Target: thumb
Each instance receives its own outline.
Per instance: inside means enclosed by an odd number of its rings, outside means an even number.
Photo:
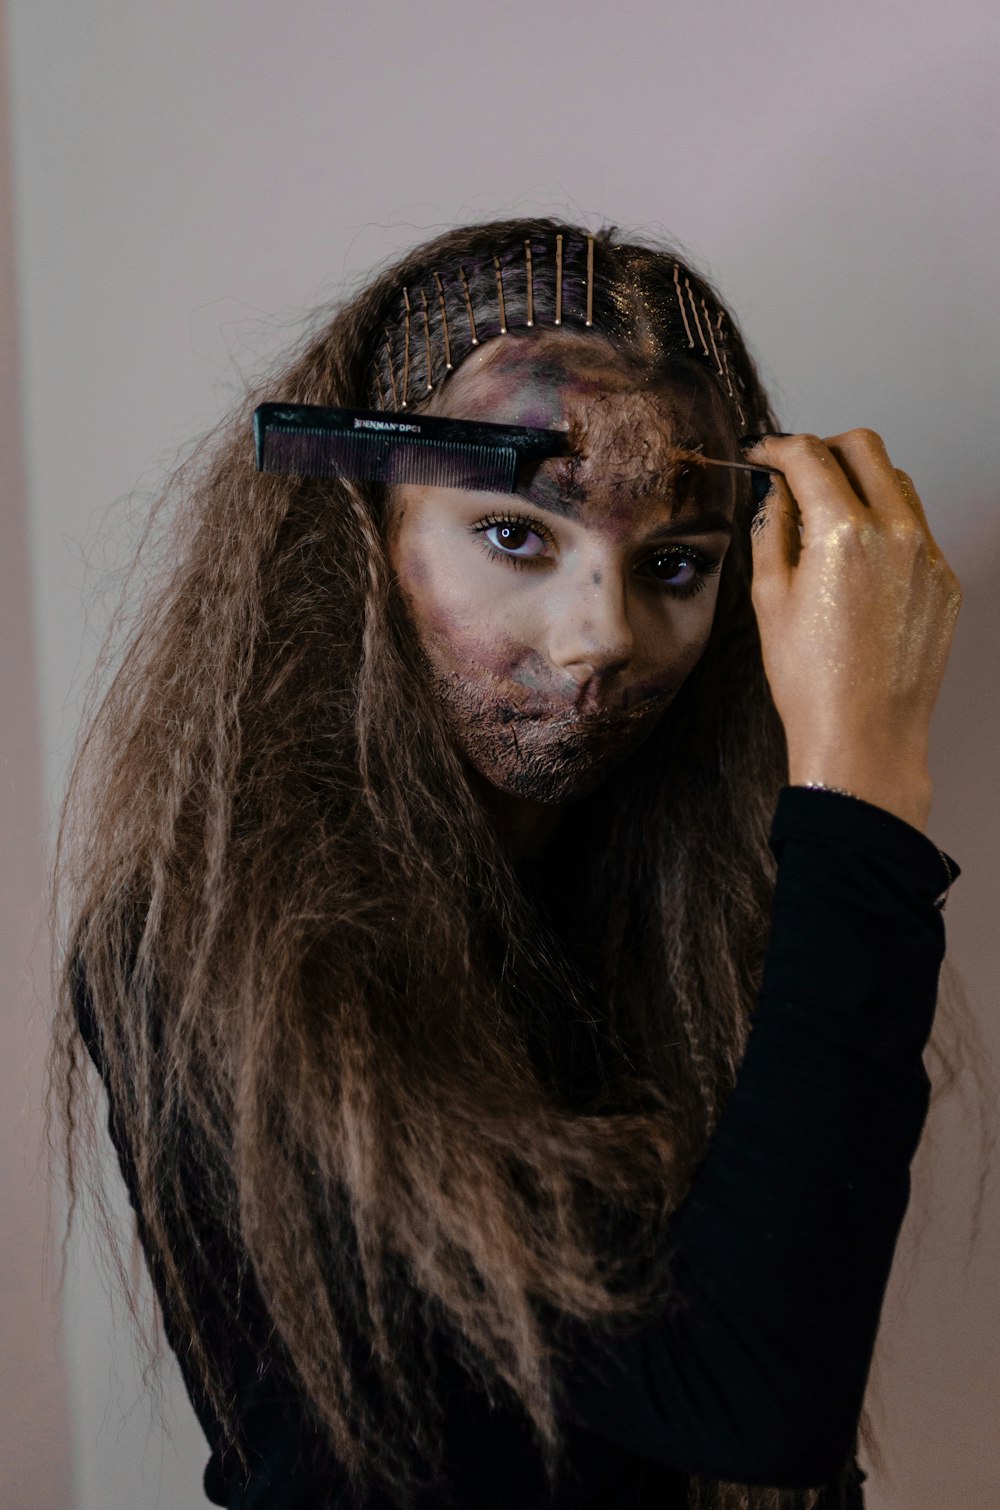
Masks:
[[[801,540],[801,529],[795,527],[798,523],[797,508],[783,476],[773,473],[757,472],[751,475],[753,496],[757,509],[749,523],[754,576],[758,579],[778,572],[783,562],[786,573],[797,559]],[[746,460],[763,460],[762,454],[772,433],[781,438],[788,438],[788,432],[766,432],[766,434],[741,436],[741,446],[744,441],[752,442],[742,448]]]
[[[796,504],[783,478],[773,477],[760,508],[751,521],[750,530],[754,574],[757,578],[772,575],[784,576],[796,563],[800,553],[802,532]]]

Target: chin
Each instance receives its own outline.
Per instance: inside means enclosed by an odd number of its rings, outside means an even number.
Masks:
[[[550,750],[524,751],[520,760],[515,762],[508,759],[485,761],[468,757],[479,775],[498,791],[512,797],[545,805],[561,805],[579,800],[593,793],[642,744],[652,731],[652,726],[631,731],[631,737],[611,745],[570,743]]]
[[[526,772],[520,772],[503,780],[502,784],[494,778],[487,777],[491,784],[504,794],[546,806],[560,806],[586,797],[601,785],[609,773],[609,768],[586,774],[578,772],[551,773],[547,775],[532,775]]]

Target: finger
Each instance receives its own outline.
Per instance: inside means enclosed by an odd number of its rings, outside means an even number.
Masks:
[[[925,528],[930,533],[929,527],[922,503],[916,490],[911,477],[905,472],[897,468],[893,468],[904,498],[908,506],[911,507]]]
[[[860,523],[867,511],[864,500],[858,496],[830,448],[817,435],[797,434],[786,437],[767,436],[744,452],[746,458],[779,467],[798,507],[802,525],[802,544],[807,547],[813,535],[822,535],[848,517]],[[775,479],[776,490],[781,479]]]
[[[765,502],[754,517],[750,528],[754,581],[758,588],[762,582],[774,577],[784,582],[798,561],[801,549],[802,531],[801,517],[795,500],[786,482],[780,477],[773,477]]]
[[[931,531],[920,499],[909,475],[899,469],[894,469],[903,496],[908,507],[912,509],[924,531],[929,545],[931,562],[935,564],[942,559],[943,555]]]
[[[913,508],[900,481],[900,473],[892,466],[883,438],[876,432],[867,428],[858,428],[825,439],[859,497],[881,515],[899,517],[909,522],[914,514],[927,529],[922,507]],[[911,494],[916,495],[910,483]]]
[[[866,428],[859,428],[826,439],[855,488],[878,513],[886,519],[896,517],[910,524],[915,519],[926,538],[933,560],[941,554],[928,524],[921,500],[909,475],[891,464],[883,439],[878,433]]]

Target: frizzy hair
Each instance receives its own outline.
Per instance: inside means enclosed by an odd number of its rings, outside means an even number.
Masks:
[[[588,911],[605,942],[601,970],[591,979],[534,903],[473,794],[423,674],[388,565],[383,486],[257,473],[250,436],[252,410],[264,400],[366,406],[403,286],[434,287],[433,272],[469,265],[474,298],[484,299],[495,249],[581,228],[536,218],[460,227],[414,249],[332,310],[168,478],[137,549],[138,563],[163,519],[162,552],[106,691],[96,687],[125,610],[110,628],[61,809],[51,888],[56,1015],[49,1061],[48,1118],[59,1118],[72,1226],[84,1159],[110,1257],[140,1320],[98,1163],[101,1090],[83,1039],[98,1057],[120,1155],[136,1191],[137,1236],[170,1315],[169,1337],[207,1430],[243,1461],[230,1375],[240,1346],[267,1356],[271,1379],[299,1390],[318,1444],[330,1446],[360,1492],[379,1484],[402,1506],[439,1475],[442,1402],[428,1341],[433,1330],[491,1400],[503,1395],[524,1409],[550,1476],[563,1459],[556,1411],[560,1312],[607,1334],[661,1314],[670,1286],[662,1264],[665,1224],[686,1193],[737,1075],[763,972],[776,869],[766,838],[788,765],[784,734],[766,682],[750,595],[749,490],[741,486],[709,643],[660,726],[575,812]],[[622,319],[594,325],[637,365],[684,368],[667,312],[676,264],[711,307],[728,315],[727,361],[750,430],[780,429],[739,328],[711,283],[668,246],[621,240],[607,227],[596,235],[606,300]],[[581,1105],[542,1069],[561,1019],[547,1001],[606,1016],[601,1087]],[[743,1486],[693,1477],[690,1503],[702,1510],[812,1510],[816,1493]],[[976,1036],[957,977],[946,960],[931,1051],[953,1083],[961,1036]],[[608,1219],[628,1232],[627,1251],[607,1251]],[[206,1331],[206,1293],[222,1315],[218,1333]],[[859,1437],[878,1455],[867,1411]]]

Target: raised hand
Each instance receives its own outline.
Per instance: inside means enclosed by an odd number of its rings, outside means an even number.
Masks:
[[[962,600],[962,589],[930,530],[911,478],[892,464],[880,435],[864,427],[823,439],[811,434],[768,436],[742,454],[781,469],[752,528],[752,599],[760,633],[765,673],[788,740],[790,785],[815,782],[838,787],[888,809],[923,829],[931,803],[928,746],[929,729]]]

